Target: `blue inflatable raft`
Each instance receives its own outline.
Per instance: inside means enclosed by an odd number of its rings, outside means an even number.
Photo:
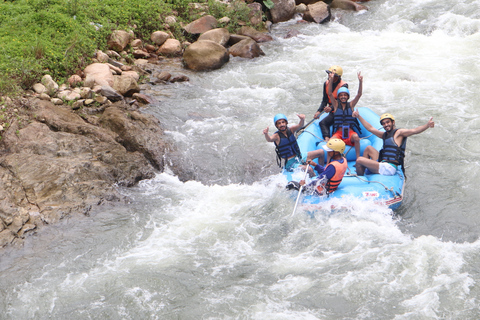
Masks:
[[[345,151],[345,155],[348,161],[348,169],[342,181],[337,190],[328,195],[321,196],[313,194],[304,193],[300,203],[303,208],[310,210],[321,209],[325,209],[326,202],[332,198],[347,199],[353,197],[370,201],[387,206],[393,210],[397,209],[401,205],[403,198],[404,186],[405,178],[400,165],[395,175],[391,176],[385,176],[378,174],[366,174],[363,176],[357,176],[355,166],[356,161],[355,148],[347,145]],[[323,114],[321,118],[316,120],[306,127],[296,138],[302,154],[321,148],[325,143],[318,123],[327,115]],[[370,145],[379,151],[383,145],[383,140],[369,132],[360,124],[362,131],[360,135],[361,141],[361,146],[360,155],[362,155],[366,147]],[[376,128],[383,131],[378,115],[368,108],[356,108],[362,117]],[[283,170],[286,176],[288,181],[298,181],[303,178],[303,173],[299,172],[299,168],[294,173]],[[313,160],[318,162],[318,159]],[[301,177],[299,180],[299,173]]]

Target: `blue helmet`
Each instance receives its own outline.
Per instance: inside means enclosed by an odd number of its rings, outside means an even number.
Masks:
[[[279,120],[283,119],[288,123],[287,117],[283,114],[279,113],[280,114],[275,115],[274,119],[274,123],[276,126],[276,122]]]
[[[348,88],[344,87],[342,87],[338,89],[337,92],[337,98],[340,94],[340,93],[344,92],[348,94],[349,98],[350,96],[350,94]]]

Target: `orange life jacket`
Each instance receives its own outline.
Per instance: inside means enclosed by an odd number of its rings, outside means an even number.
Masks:
[[[343,159],[343,164],[338,161],[331,161],[327,166],[327,167],[331,165],[335,167],[335,172],[334,176],[330,179],[328,181],[326,185],[326,189],[328,193],[331,193],[336,190],[341,182],[348,167],[347,160],[344,156]]]
[[[334,89],[332,93],[335,99],[337,99],[337,93],[338,89],[342,87],[342,86],[346,84],[346,82],[342,80],[340,80],[340,81],[336,87]],[[326,80],[326,88],[328,88],[329,82],[329,80]],[[330,97],[328,97],[329,101],[329,105],[332,105],[332,103],[330,99]]]

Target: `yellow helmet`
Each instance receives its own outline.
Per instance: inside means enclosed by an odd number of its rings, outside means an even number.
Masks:
[[[323,149],[327,151],[335,151],[341,153],[343,153],[345,149],[345,144],[343,140],[334,138],[329,140],[326,145],[323,146]]]
[[[387,119],[387,118],[393,120],[391,121],[395,121],[395,119],[391,114],[387,113],[383,114],[380,117],[380,122],[382,122],[382,120]]]
[[[343,75],[343,70],[340,66],[336,65],[332,66],[331,66],[328,71],[334,73],[340,77]]]

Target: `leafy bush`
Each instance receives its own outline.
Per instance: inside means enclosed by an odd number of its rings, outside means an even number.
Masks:
[[[244,3],[235,0],[229,8],[225,4],[212,0],[32,0],[20,0],[10,1],[0,0],[0,75],[0,96],[11,94],[21,89],[28,89],[44,74],[48,74],[57,79],[64,79],[89,63],[96,49],[105,50],[108,37],[114,29],[133,30],[136,36],[149,42],[152,31],[164,30],[164,20],[167,15],[177,14],[177,24],[170,26],[170,30],[178,40],[185,40],[181,23],[187,24],[200,16],[200,12],[193,10],[192,3],[199,2],[205,5],[206,13],[214,16],[218,19],[224,16],[229,16],[232,22],[228,27],[232,33],[239,24],[239,20],[247,22],[249,10]]]

